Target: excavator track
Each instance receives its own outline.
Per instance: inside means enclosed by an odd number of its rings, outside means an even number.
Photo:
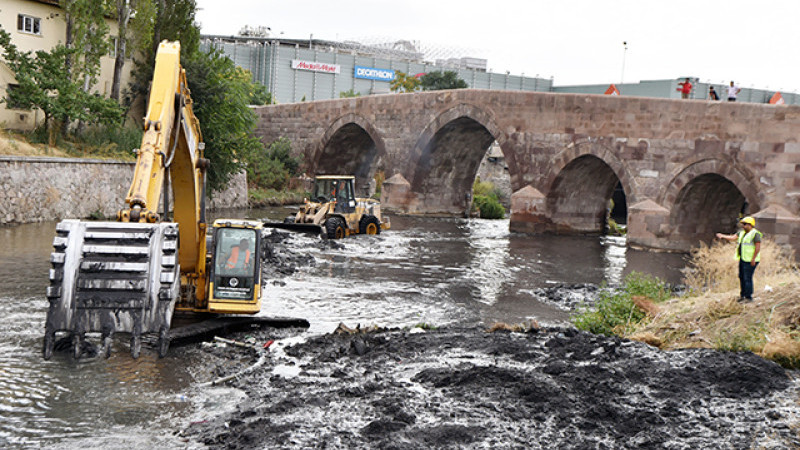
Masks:
[[[80,357],[86,333],[101,332],[104,355],[110,355],[113,333],[129,333],[131,340],[131,354],[135,358],[140,355],[142,334],[155,333],[158,339],[159,356],[165,356],[169,343],[169,331],[174,305],[179,294],[180,272],[177,256],[178,242],[178,226],[175,222],[154,224],[113,222],[87,222],[76,220],[64,220],[57,225],[51,257],[50,286],[46,289],[49,305],[45,327],[43,355],[45,359],[51,358],[58,331],[71,334],[74,357]]]

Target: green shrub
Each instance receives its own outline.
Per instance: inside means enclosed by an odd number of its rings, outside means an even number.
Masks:
[[[477,177],[473,185],[473,196],[472,211],[479,210],[479,217],[489,219],[501,219],[505,217],[505,209],[500,202],[500,198],[501,194],[492,182],[483,182]]]
[[[615,292],[605,289],[599,292],[594,308],[583,307],[571,319],[574,325],[579,329],[593,333],[609,336],[616,334],[620,336],[644,318],[645,314],[635,306],[629,293],[624,291]]]
[[[505,209],[495,197],[483,195],[475,195],[473,202],[473,207],[478,209],[480,218],[491,219],[501,219],[505,217]]]
[[[270,145],[266,152],[262,151],[257,151],[249,153],[246,157],[246,169],[249,183],[257,188],[266,189],[282,190],[286,188],[290,177],[296,175],[299,167],[300,161],[291,155],[291,144],[289,140],[285,138],[279,138]]]
[[[576,314],[571,317],[571,321],[579,329],[597,334],[622,336],[632,329],[646,317],[645,313],[636,307],[632,299],[635,296],[644,296],[656,302],[660,302],[670,298],[670,292],[666,284],[661,280],[650,275],[633,272],[624,278],[622,287],[615,291],[604,288],[600,291],[593,307],[582,306]]]
[[[671,291],[665,282],[657,277],[647,274],[634,271],[627,275],[623,282],[624,290],[632,296],[644,296],[656,302],[662,302],[668,300],[671,296]]]

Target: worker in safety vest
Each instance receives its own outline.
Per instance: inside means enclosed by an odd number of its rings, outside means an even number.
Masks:
[[[737,234],[727,234],[717,233],[716,238],[737,242],[736,254],[735,256],[739,263],[740,295],[739,302],[751,302],[753,291],[753,274],[760,260],[761,243],[763,234],[755,228],[755,221],[753,217],[748,216],[739,220],[742,228]]]
[[[226,262],[226,268],[231,269],[247,267],[250,265],[251,256],[251,252],[249,249],[249,241],[246,239],[241,239],[240,244],[237,246],[231,248],[230,254]]]

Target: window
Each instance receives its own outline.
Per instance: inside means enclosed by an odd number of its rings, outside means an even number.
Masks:
[[[19,14],[18,17],[18,31],[39,35],[41,35],[40,24],[40,19],[30,16]]]

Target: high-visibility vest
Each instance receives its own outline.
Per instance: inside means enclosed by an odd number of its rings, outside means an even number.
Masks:
[[[756,235],[763,236],[761,232],[753,228],[747,233],[743,230],[738,231],[738,240],[735,258],[740,261],[740,252],[741,254],[741,260],[745,262],[752,262],[755,251],[755,244],[753,241]],[[755,258],[756,262],[760,262],[761,251]]]
[[[227,269],[231,269],[235,268],[239,258],[239,247],[234,247],[232,250],[231,255],[228,259],[226,265]],[[245,265],[249,265],[251,253],[249,249],[245,251],[245,262],[244,260]]]

